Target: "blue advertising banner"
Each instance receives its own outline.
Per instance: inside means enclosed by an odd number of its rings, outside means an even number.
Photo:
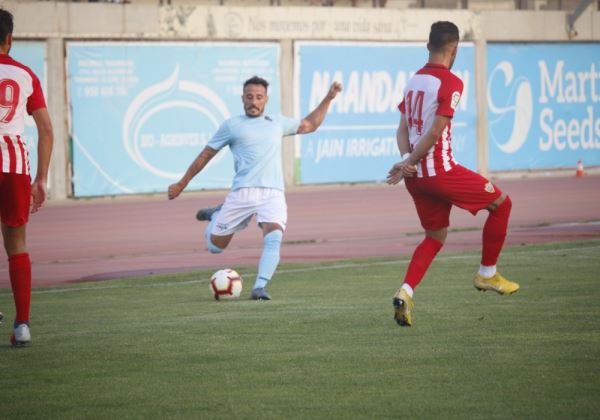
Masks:
[[[48,102],[47,89],[46,60],[46,46],[45,42],[37,41],[14,41],[10,53],[11,57],[29,67],[36,75],[39,79],[47,102]],[[26,140],[29,150],[30,172],[32,179],[35,178],[37,167],[37,144],[38,138],[37,129],[34,121],[32,117],[28,115],[25,120],[25,129],[22,138]]]
[[[299,183],[367,182],[385,180],[388,169],[400,158],[396,143],[396,135],[400,114],[397,107],[402,98],[403,90],[409,78],[427,62],[428,53],[423,43],[314,42],[296,42],[295,47],[296,61],[295,82],[296,101],[295,108],[297,116],[302,117],[315,108],[322,99],[333,81],[340,81],[343,85],[343,90],[334,101],[324,122],[317,132],[299,137],[296,149],[299,172],[297,178]],[[459,51],[453,70],[464,82],[464,91],[452,124],[453,141],[452,146],[456,160],[465,166],[476,170],[476,133],[477,113],[475,100],[474,47],[472,43],[461,43]]]
[[[254,75],[259,75],[270,82],[267,112],[280,113],[280,93],[278,72],[280,51],[278,44],[264,43],[120,42],[72,42],[67,45],[68,81],[73,149],[73,184],[75,197],[166,191],[169,184],[179,179],[224,120],[243,111],[241,99],[243,82]],[[188,186],[187,190],[226,188],[230,186],[233,175],[233,160],[229,151],[225,149],[217,154],[205,168]]]
[[[487,95],[489,158],[489,170],[520,170],[569,167],[574,167],[579,159],[587,165],[600,165],[600,44],[577,44],[547,43],[525,44],[503,43],[487,45],[488,76]]]

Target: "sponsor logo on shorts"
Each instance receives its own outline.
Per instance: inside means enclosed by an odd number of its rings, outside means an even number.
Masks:
[[[489,193],[494,193],[495,190],[493,184],[490,182],[489,182],[485,185],[484,190]]]
[[[221,231],[229,229],[228,228],[228,224],[222,223],[217,223],[216,225],[216,229]]]

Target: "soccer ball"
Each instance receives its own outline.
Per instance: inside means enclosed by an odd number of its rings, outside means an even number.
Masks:
[[[241,276],[234,270],[230,269],[220,269],[211,276],[210,285],[209,285],[211,292],[216,300],[225,299],[235,299],[239,297],[242,291],[242,285],[243,281]]]

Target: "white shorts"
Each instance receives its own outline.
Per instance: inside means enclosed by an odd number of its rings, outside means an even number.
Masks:
[[[256,215],[257,224],[266,223],[277,223],[285,230],[287,222],[287,205],[283,191],[269,188],[253,188],[242,188],[232,191],[228,194],[213,226],[211,233],[218,236],[230,235],[247,227],[253,215]]]

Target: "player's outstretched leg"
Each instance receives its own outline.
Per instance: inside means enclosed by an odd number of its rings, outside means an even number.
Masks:
[[[214,208],[206,209],[200,209],[196,217],[198,220],[210,220],[205,230],[204,234],[207,246],[208,251],[213,254],[220,253],[224,250],[217,246],[212,242],[211,237],[212,231],[217,219],[222,204]],[[198,216],[202,213],[202,219]]]
[[[210,208],[203,208],[199,210],[198,211],[196,215],[196,219],[200,221],[211,221],[213,216],[215,212],[218,212],[221,208],[223,204]]]
[[[251,299],[256,300],[271,300],[271,296],[266,291],[266,287],[273,275],[278,265],[280,258],[280,250],[283,234],[282,230],[276,229],[264,235],[264,240],[263,251],[259,263],[257,276],[251,295]]]
[[[506,196],[503,202],[490,212],[483,228],[482,241],[482,255],[480,268],[474,279],[474,287],[481,291],[492,290],[500,294],[505,295],[515,293],[519,288],[519,284],[508,280],[501,275],[497,271],[496,265],[506,237],[507,230],[512,204],[509,196]]]

